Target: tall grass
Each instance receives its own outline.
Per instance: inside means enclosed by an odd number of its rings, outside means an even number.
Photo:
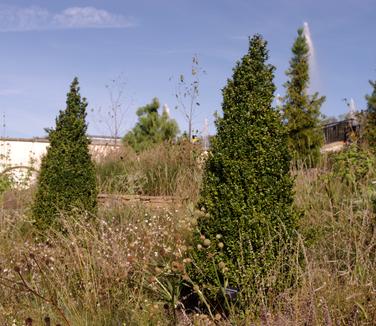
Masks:
[[[202,150],[199,146],[191,144],[187,142],[176,144],[160,144],[137,155],[130,147],[123,147],[109,156],[105,158],[97,164],[97,173],[100,192],[159,196],[176,196],[185,199],[195,200],[197,196],[201,177],[200,155],[202,154]]]
[[[181,260],[187,248],[186,239],[191,227],[191,218],[178,211],[165,209],[155,212],[139,207],[131,210],[123,208],[101,211],[97,220],[86,220],[81,216],[64,218],[65,234],[58,233],[51,230],[41,238],[25,216],[3,216],[0,233],[1,244],[0,249],[0,324],[9,325],[14,319],[19,326],[27,318],[32,318],[40,326],[47,315],[56,323],[75,325],[139,325],[153,324],[166,325],[170,322],[164,306],[167,302],[157,288],[153,287],[154,277],[171,268],[175,261]]]
[[[256,283],[256,290],[253,294],[255,303],[242,313],[234,311],[226,318],[230,324],[249,325],[376,325],[376,272],[376,217],[375,213],[376,193],[376,170],[375,159],[371,154],[353,146],[340,153],[322,157],[320,164],[314,169],[308,169],[303,166],[292,171],[296,178],[295,193],[295,208],[303,213],[298,231],[299,242],[295,259],[289,261],[292,276],[296,281],[295,285],[282,292],[269,287],[277,277],[284,261],[283,247],[280,256],[267,277]],[[248,289],[240,289],[244,292]]]
[[[254,292],[254,304],[241,314],[230,307],[225,314],[213,306],[200,313],[189,314],[181,291],[183,283],[189,281],[186,266],[189,262],[188,253],[196,216],[192,205],[178,210],[172,207],[158,210],[137,206],[131,207],[117,206],[102,208],[95,220],[79,216],[65,218],[66,234],[50,231],[42,239],[27,216],[27,210],[2,210],[0,224],[0,325],[22,325],[28,316],[39,326],[47,315],[56,323],[76,325],[195,325],[374,325],[376,321],[376,231],[375,227],[376,169],[373,156],[352,148],[346,152],[325,157],[315,169],[298,168],[292,171],[296,178],[295,193],[295,208],[303,212],[298,233],[299,240],[296,258],[289,261],[291,275],[296,281],[294,287],[280,292],[270,287],[285,262],[283,248],[279,258],[267,277],[259,281]],[[98,174],[104,191],[123,192],[121,187],[108,188],[115,175],[127,171],[126,187],[130,184],[128,178],[135,178],[136,172],[150,181],[138,184],[137,194],[184,194],[193,200],[198,193],[200,168],[196,164],[191,149],[187,149],[189,155],[177,147],[167,148],[162,146],[137,156],[131,153],[118,160],[116,156],[103,162]]]
[[[300,231],[305,240],[305,252],[306,266],[304,278],[304,284],[295,296],[297,302],[309,302],[309,315],[313,324],[366,324],[373,325],[376,321],[376,313],[375,286],[376,276],[375,272],[376,264],[375,248],[376,244],[374,199],[376,194],[373,182],[376,177],[375,164],[370,164],[374,159],[371,154],[355,148],[349,148],[346,152],[332,155],[324,160],[318,169],[297,171],[296,188],[296,206],[306,213],[301,221]],[[304,311],[308,309],[301,306],[300,310]]]

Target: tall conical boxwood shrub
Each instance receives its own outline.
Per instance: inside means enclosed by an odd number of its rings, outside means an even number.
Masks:
[[[250,39],[248,52],[236,66],[233,71],[233,78],[229,80],[223,91],[223,116],[217,120],[217,135],[213,141],[205,168],[199,204],[202,214],[198,221],[198,231],[195,239],[191,277],[195,290],[200,292],[212,300],[221,293],[237,292],[236,300],[239,305],[245,307],[253,300],[252,296],[258,288],[264,287],[266,291],[277,286],[278,280],[271,282],[274,277],[266,278],[277,263],[279,271],[283,270],[287,257],[279,261],[281,250],[292,238],[296,227],[297,215],[292,212],[293,194],[293,180],[289,174],[290,160],[287,142],[287,135],[279,113],[272,108],[273,95],[275,88],[273,81],[274,66],[266,63],[268,56],[266,42],[259,34]]]
[[[60,218],[65,215],[77,210],[92,213],[96,212],[97,202],[97,192],[95,170],[88,148],[90,141],[86,135],[87,125],[85,120],[87,103],[85,98],[81,98],[79,91],[79,86],[78,79],[75,78],[70,87],[70,91],[67,95],[66,108],[64,111],[60,111],[59,115],[56,119],[56,125],[55,129],[47,129],[50,144],[46,154],[42,159],[40,171],[38,178],[36,194],[32,209],[32,213],[36,224],[40,229],[45,229],[51,226],[61,226]]]

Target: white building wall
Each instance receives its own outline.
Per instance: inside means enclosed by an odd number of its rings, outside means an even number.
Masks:
[[[0,139],[0,175],[7,167],[24,166],[32,167],[37,170],[39,169],[42,157],[46,152],[49,145],[48,141],[44,139]],[[118,146],[103,142],[95,144],[93,142],[89,147],[91,153],[94,160],[98,160],[112,151],[117,149]],[[17,169],[12,172],[18,182],[22,182],[22,179],[25,178],[28,171],[27,169]],[[31,181],[35,180],[37,174],[34,172],[31,177]]]
[[[30,166],[32,165],[36,167],[40,166],[40,161],[42,157],[46,152],[49,142],[18,141],[8,141],[0,140],[0,151],[1,161],[2,165],[8,165],[12,166],[23,165]]]

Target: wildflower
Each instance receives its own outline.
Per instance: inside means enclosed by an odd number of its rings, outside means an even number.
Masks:
[[[221,241],[220,243],[219,241],[218,246],[220,249],[223,249],[224,245]]]
[[[171,270],[174,271],[180,271],[180,272],[184,271],[184,265],[178,262],[174,261],[171,264]]]
[[[154,283],[156,281],[156,277],[154,276],[150,276],[148,280],[150,284],[151,283]]]
[[[218,266],[222,271],[225,267],[225,264],[222,260],[218,265]]]
[[[190,279],[188,275],[186,274],[185,273],[182,277],[183,280],[185,281],[189,281]]]
[[[203,242],[204,246],[208,247],[209,245],[210,247],[211,241],[209,239],[205,239]]]
[[[198,250],[201,250],[202,249],[202,245],[200,244],[198,244],[197,247]]]
[[[222,238],[222,235],[221,234],[217,234],[216,237],[218,240]]]
[[[165,253],[168,253],[172,251],[171,247],[166,247],[168,248],[164,248]]]

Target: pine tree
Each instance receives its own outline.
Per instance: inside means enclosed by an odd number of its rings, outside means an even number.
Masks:
[[[193,253],[192,281],[212,300],[219,291],[218,279],[226,288],[225,280],[229,281],[226,289],[238,289],[239,305],[245,307],[251,300],[251,294],[255,287],[260,286],[269,270],[276,261],[280,248],[294,234],[297,218],[292,211],[293,193],[293,180],[289,175],[290,161],[285,128],[282,124],[280,114],[272,108],[273,95],[275,88],[273,83],[274,67],[266,62],[268,58],[267,44],[260,35],[256,35],[250,40],[248,52],[234,68],[233,75],[223,90],[223,117],[217,119],[217,136],[212,140],[211,152],[206,162],[200,195],[199,206],[203,216],[198,219],[198,232],[196,236],[196,249]]]
[[[95,170],[88,148],[90,141],[86,135],[87,125],[85,120],[87,104],[86,99],[80,97],[78,79],[75,77],[70,87],[70,91],[67,95],[66,109],[60,112],[56,120],[56,125],[55,129],[47,129],[50,144],[46,154],[42,159],[40,171],[37,184],[37,191],[32,209],[32,213],[36,224],[40,229],[45,229],[51,226],[61,227],[61,222],[60,218],[76,210],[94,213],[97,207],[97,192]]]
[[[288,128],[289,140],[289,147],[295,162],[300,162],[305,163],[308,167],[316,164],[320,154],[320,149],[323,144],[323,134],[320,125],[320,108],[325,100],[324,96],[320,97],[317,92],[312,95],[308,95],[308,90],[310,78],[309,73],[309,49],[306,38],[303,33],[303,29],[299,29],[297,37],[292,48],[293,57],[290,61],[290,67],[286,73],[289,79],[284,85],[286,89],[286,95],[283,99],[283,118]]]
[[[138,109],[136,114],[139,118],[139,121],[133,129],[125,135],[124,142],[127,143],[138,152],[149,148],[157,144],[175,139],[179,129],[175,120],[170,118],[168,113],[165,109],[160,116],[158,111],[160,104],[157,98],[154,98],[151,103]]]
[[[369,81],[370,85],[373,87],[373,91],[371,95],[366,95],[367,104],[367,108],[365,112],[365,124],[363,137],[371,151],[375,152],[376,154],[376,81]]]

